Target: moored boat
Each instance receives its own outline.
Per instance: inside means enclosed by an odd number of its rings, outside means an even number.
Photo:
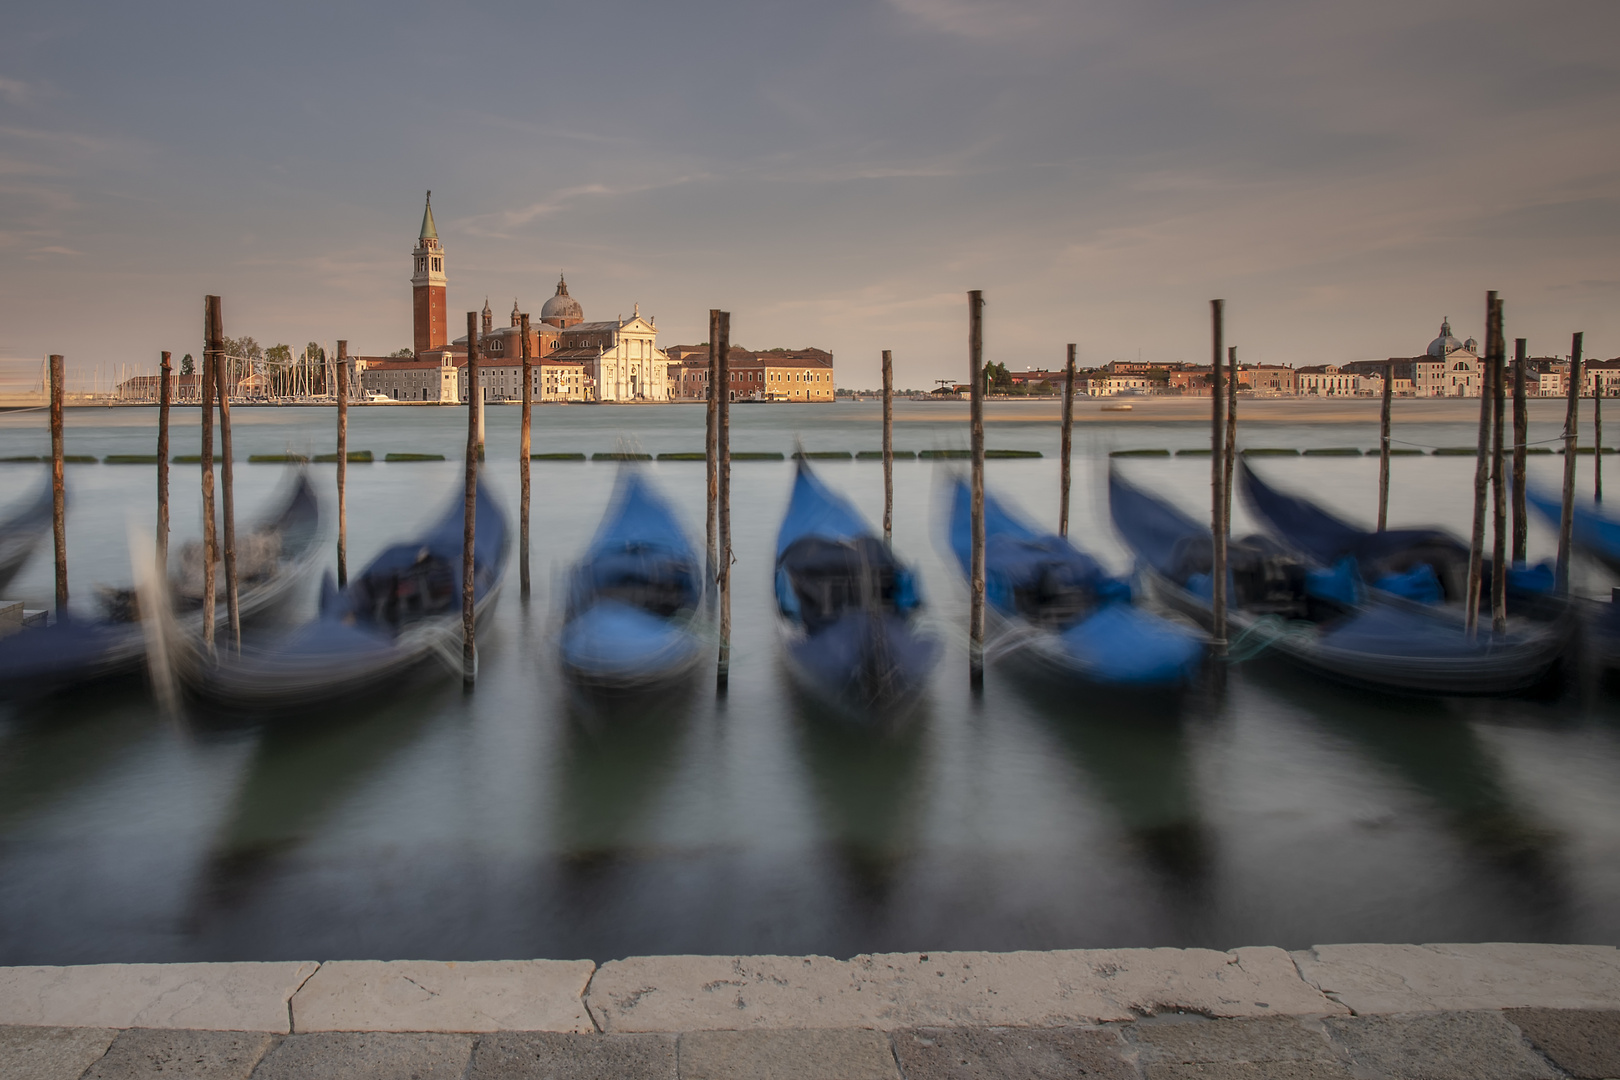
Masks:
[[[52,486],[48,477],[40,486],[33,496],[17,506],[0,523],[0,590],[5,589],[50,530],[52,522],[53,500]]]
[[[1427,695],[1492,695],[1527,690],[1550,676],[1565,653],[1569,634],[1563,625],[1514,620],[1503,634],[1492,631],[1488,612],[1474,635],[1468,634],[1459,610],[1450,605],[1425,604],[1364,586],[1353,559],[1342,559],[1328,569],[1318,568],[1298,552],[1264,536],[1233,539],[1228,546],[1228,626],[1234,644],[1261,644],[1306,669],[1333,680],[1386,692]],[[1126,480],[1111,468],[1109,480],[1110,507],[1116,527],[1164,602],[1207,625],[1211,619],[1213,548],[1210,528]]]
[[[98,591],[99,611],[93,614],[61,611],[47,627],[27,628],[0,641],[0,695],[30,697],[137,671],[146,655],[147,641],[134,588],[104,588]],[[239,613],[244,621],[274,611],[313,571],[318,553],[319,503],[306,475],[300,469],[263,519],[238,537],[240,578]],[[167,602],[179,611],[175,625],[180,633],[200,634],[202,628],[201,543],[193,540],[179,551],[176,568],[166,583]],[[223,623],[227,613],[222,575],[216,591],[215,624]]]
[[[621,467],[612,501],[582,560],[569,573],[559,650],[564,670],[580,683],[605,689],[636,690],[663,686],[688,674],[704,656],[701,610],[705,592],[701,559],[671,506],[637,466]]]
[[[175,670],[190,692],[218,706],[249,712],[284,712],[403,686],[424,673],[460,671],[462,651],[464,497],[458,491],[443,515],[419,537],[387,547],[340,590],[330,572],[323,579],[317,617],[264,646],[246,643],[240,656],[221,646],[213,658],[204,654],[199,637],[165,624]],[[483,621],[492,610],[503,579],[509,536],[505,514],[484,483],[477,490],[474,553],[474,595],[476,619]]]
[[[847,499],[827,488],[801,457],[798,461],[792,496],[777,538],[774,586],[787,666],[796,683],[809,694],[835,706],[860,711],[901,705],[919,689],[939,656],[939,642],[920,631],[918,620],[923,604],[915,570],[901,561]]]
[[[1090,684],[1125,689],[1173,690],[1186,686],[1200,668],[1206,649],[1204,634],[1139,606],[1128,581],[1108,574],[1098,561],[1065,538],[1037,530],[988,493],[984,496],[987,629],[986,654],[1032,661],[1049,674]],[[953,480],[949,546],[965,576],[969,573],[971,550],[971,501],[966,479]]]

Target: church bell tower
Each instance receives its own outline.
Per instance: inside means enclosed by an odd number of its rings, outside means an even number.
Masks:
[[[418,354],[447,344],[446,278],[443,250],[440,245],[431,208],[431,192],[429,190],[417,246],[413,252],[413,286],[414,348]]]

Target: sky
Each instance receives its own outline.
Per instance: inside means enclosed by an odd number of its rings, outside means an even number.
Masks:
[[[986,359],[1016,368],[1056,366],[1074,341],[1083,367],[1119,359],[1208,361],[1210,298],[1227,300],[1227,339],[1247,362],[1309,364],[1420,353],[1448,315],[1458,337],[1482,337],[1486,289],[1502,291],[1508,337],[1528,337],[1532,355],[1563,355],[1579,329],[1589,356],[1620,353],[1620,3],[1208,0],[820,0],[816,3],[474,3],[86,4],[57,0],[10,11],[0,47],[0,360],[64,353],[70,365],[155,365],[158,351],[198,352],[205,293],[223,296],[226,334],[294,345],[345,338],[359,355],[411,345],[410,258],[428,188],[447,257],[452,327],[488,299],[502,322],[515,301],[536,314],[563,271],[589,319],[654,315],[663,346],[705,340],[708,308],[732,311],[732,340],[751,348],[816,346],[834,351],[840,386],[876,385],[880,349],[892,349],[901,387],[967,376],[967,290],[984,290]]]

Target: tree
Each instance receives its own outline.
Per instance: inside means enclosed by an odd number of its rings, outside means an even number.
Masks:
[[[414,358],[415,354],[415,350],[411,348],[402,348],[387,355],[391,358]]]
[[[1004,364],[992,363],[985,366],[984,371],[988,392],[1012,393],[1013,385],[1010,373]]]
[[[273,393],[279,395],[284,394],[289,380],[292,360],[291,346],[284,344],[278,344],[264,351],[264,360],[267,367]]]
[[[180,375],[190,375],[194,374],[194,363],[192,355],[188,353],[183,356],[181,362]]]

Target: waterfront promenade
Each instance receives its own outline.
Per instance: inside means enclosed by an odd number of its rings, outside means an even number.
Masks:
[[[0,1075],[9,1080],[148,1077],[671,1078],[789,1077],[832,1080],[1007,1077],[1218,1078],[1611,1078],[1620,1076],[1620,951],[1606,945],[1326,945],[1291,953],[1272,947],[867,955],[843,962],[823,957],[661,956],[610,961],[400,962],[365,961],[0,968]]]

